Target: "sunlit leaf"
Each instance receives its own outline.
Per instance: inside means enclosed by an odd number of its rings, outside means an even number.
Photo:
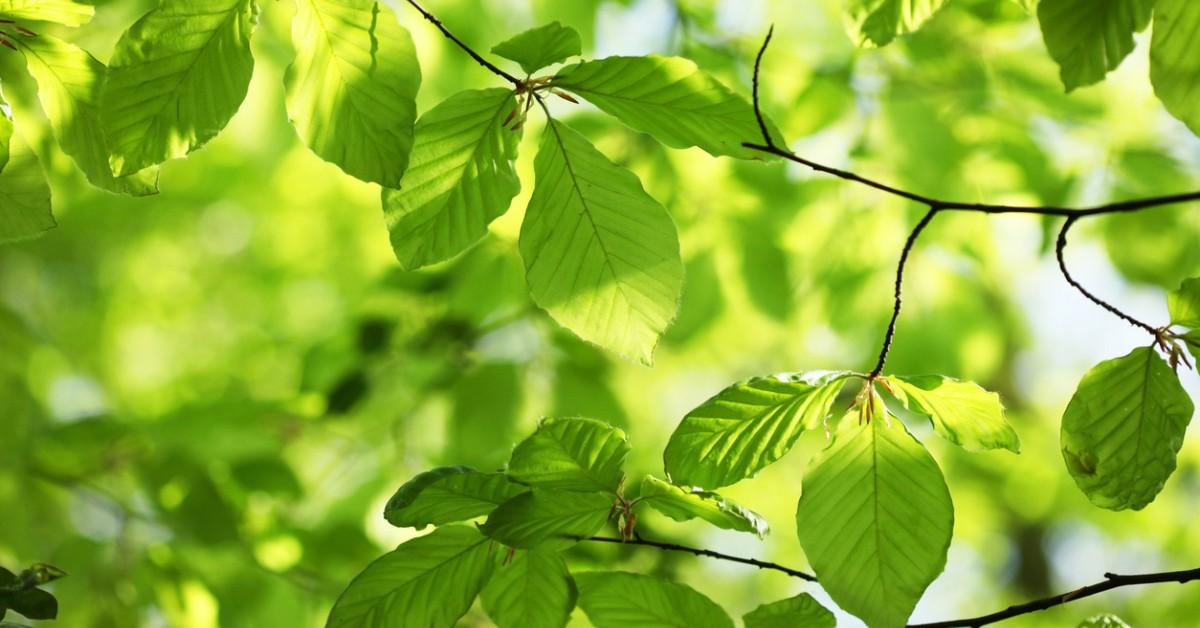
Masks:
[[[745,628],[835,628],[836,620],[833,614],[806,592],[793,597],[763,605],[743,616]]]
[[[615,571],[611,572],[590,572],[573,574],[579,589],[579,605],[596,628],[641,628],[664,627],[689,628],[733,628],[734,624],[723,609],[704,595],[685,585],[645,575]]]
[[[1179,325],[1193,329],[1200,329],[1200,278],[1191,278],[1182,282],[1180,289],[1169,292],[1167,296],[1168,307],[1171,323],[1175,325]]]
[[[577,31],[556,21],[521,33],[493,47],[492,53],[518,63],[527,74],[532,74],[542,68],[581,54],[581,40]]]
[[[488,514],[500,504],[527,490],[519,485],[512,482],[503,473],[486,473],[464,466],[453,466],[434,469],[417,475],[400,487],[386,504],[384,514],[386,521],[398,527],[412,527],[421,529],[428,525],[438,525],[466,520]]]
[[[767,533],[769,526],[762,516],[744,507],[713,492],[697,490],[691,490],[668,483],[652,476],[646,476],[643,480],[639,497],[639,503],[646,503],[663,514],[677,521],[685,521],[698,518],[718,527],[731,530],[749,532],[761,537]]]
[[[1080,623],[1077,628],[1130,628],[1129,625],[1116,615],[1109,613],[1098,615],[1089,618]]]
[[[542,419],[536,432],[515,447],[507,467],[508,476],[519,482],[544,488],[578,491],[615,491],[623,478],[622,464],[631,449],[624,431],[597,420],[574,417],[555,417]]]
[[[1122,357],[1104,361],[1094,367],[1084,376],[1063,415],[1061,438],[1062,451],[1067,467],[1076,483],[1094,505],[1114,510],[1140,509],[1152,502],[1176,467],[1176,456],[1193,413],[1193,405],[1174,370],[1151,347],[1142,347]]]
[[[492,512],[480,529],[485,535],[510,547],[530,549],[545,545],[557,549],[575,544],[579,539],[591,536],[603,527],[613,511],[614,498],[611,494],[541,489],[534,489],[509,500]]]
[[[1037,13],[1045,44],[1050,56],[1059,64],[1061,80],[1068,91],[1100,81],[1110,71],[1117,68],[1121,62],[1135,47],[1133,35],[1148,25],[1155,0],[1040,0]]]
[[[1004,409],[997,394],[985,390],[973,382],[965,382],[938,375],[918,376],[890,376],[886,379],[899,399],[912,411],[930,418],[937,433],[944,438],[968,450],[977,451],[1002,448],[1019,454],[1020,444],[1019,437],[1004,417]]]
[[[75,27],[88,23],[94,15],[94,7],[88,4],[69,0],[0,0],[0,16],[14,18],[53,22]]]
[[[518,551],[511,562],[498,568],[480,597],[486,612],[499,628],[560,628],[566,625],[577,598],[577,589],[565,562],[558,552],[542,550]]]
[[[2,91],[0,91],[0,171],[1,173],[8,162],[10,155],[10,147],[13,138],[14,126],[11,111],[11,107],[5,99]]]
[[[9,242],[33,238],[56,226],[56,222],[51,212],[50,191],[45,175],[33,151],[18,138],[13,137],[9,143],[9,159],[0,174],[0,242]],[[0,118],[11,121],[6,114],[0,114]],[[7,103],[0,101],[0,108],[7,108]]]
[[[846,0],[845,9],[851,38],[860,46],[885,46],[897,36],[916,31],[925,21],[929,19],[945,4],[947,0]]]
[[[1191,0],[1156,0],[1154,7],[1154,23],[1150,54],[1150,79],[1156,94],[1170,113],[1187,124],[1194,134],[1200,135],[1200,100],[1196,97],[1200,90],[1200,41],[1195,34],[1200,31],[1200,4]]]

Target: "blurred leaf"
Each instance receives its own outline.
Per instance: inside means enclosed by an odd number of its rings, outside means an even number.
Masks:
[[[724,310],[724,304],[720,278],[716,265],[713,251],[709,249],[694,254],[686,263],[684,275],[684,288],[678,316],[673,325],[669,328],[664,336],[664,340],[669,343],[684,343],[711,325]]]
[[[884,46],[891,42],[896,36],[910,33],[918,29],[940,9],[947,0],[847,0],[845,8],[851,39],[860,46]]]
[[[237,462],[230,470],[232,477],[245,489],[264,492],[278,498],[299,498],[303,496],[304,490],[291,467],[284,460],[274,457],[265,456]]]
[[[465,466],[454,466],[434,469],[417,475],[399,488],[386,504],[384,514],[385,519],[394,526],[422,529],[427,525],[439,525],[467,520],[490,513],[499,505],[527,490],[500,473],[484,473]]]
[[[639,497],[639,503],[645,503],[667,516],[676,521],[687,521],[697,517],[719,528],[753,533],[761,538],[768,532],[769,527],[767,521],[760,515],[716,493],[697,489],[690,490],[668,483],[648,474],[643,480]]]
[[[482,593],[481,598],[488,615],[499,628],[560,628],[566,625],[577,599],[577,589],[564,560],[557,552],[542,550],[519,551],[512,561],[498,568],[492,579]]]
[[[668,626],[678,628],[733,628],[734,624],[722,608],[706,597],[688,586],[645,575],[622,572],[594,571],[574,574],[579,591],[579,605],[596,628],[630,628],[634,626]]]
[[[573,28],[565,27],[557,21],[525,31],[491,48],[492,53],[518,63],[527,74],[531,74],[543,68],[581,54],[581,40],[579,34]]]
[[[481,468],[497,468],[503,465],[509,454],[511,445],[516,440],[514,433],[521,409],[523,373],[519,365],[511,363],[484,363],[465,374],[455,383],[452,393],[452,410],[445,455],[449,460],[465,462]]]
[[[1156,94],[1170,113],[1185,123],[1195,134],[1200,135],[1200,105],[1194,96],[1200,88],[1200,44],[1195,35],[1200,28],[1200,5],[1190,0],[1157,0],[1154,4],[1154,24],[1150,55],[1150,78]]]
[[[836,620],[833,614],[806,592],[797,596],[762,605],[743,616],[745,628],[836,628]]]
[[[545,546],[555,549],[562,549],[596,533],[609,519],[614,507],[614,498],[611,494],[553,490],[536,488],[531,491],[515,496],[492,511],[480,529],[487,536],[513,548],[530,549]]]
[[[93,18],[94,8],[89,5],[71,0],[0,0],[0,16],[14,18],[53,22],[75,27],[88,23]]]
[[[1183,281],[1179,289],[1168,293],[1167,300],[1171,323],[1194,329],[1200,328],[1200,278],[1191,278]]]
[[[788,255],[778,243],[778,229],[765,220],[741,222],[741,258],[742,278],[751,302],[760,312],[777,321],[786,322],[794,306],[793,286],[790,277]]]
[[[978,451],[1002,448],[1019,454],[1020,439],[1004,417],[1004,410],[998,395],[985,390],[973,382],[965,382],[938,375],[918,376],[888,376],[885,381],[892,385],[891,389],[909,410],[929,418],[940,436],[970,451]]]
[[[1117,616],[1109,613],[1090,617],[1079,624],[1078,628],[1130,628],[1129,624],[1125,622]]]
[[[546,418],[541,421],[536,432],[516,446],[507,467],[507,475],[518,482],[544,488],[572,491],[615,491],[623,481],[622,465],[631,448],[624,432],[595,419],[574,418]]]
[[[1115,69],[1134,48],[1133,34],[1148,26],[1155,0],[1041,0],[1036,11],[1048,52],[1059,65],[1061,80],[1067,91],[1098,82],[1110,71]]]

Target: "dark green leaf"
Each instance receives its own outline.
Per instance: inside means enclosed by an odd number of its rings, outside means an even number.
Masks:
[[[486,473],[464,466],[453,466],[434,469],[417,475],[400,487],[386,505],[384,513],[385,519],[394,526],[422,529],[427,525],[439,525],[466,520],[488,514],[498,506],[524,491],[523,487],[512,482],[502,473]]]
[[[743,617],[745,628],[835,628],[836,620],[833,614],[806,592],[793,597],[760,606]]]
[[[596,628],[650,628],[665,627],[688,628],[733,628],[734,624],[723,609],[705,596],[688,586],[641,574],[611,571],[578,573],[574,574],[579,590],[579,605]]]
[[[577,599],[577,589],[564,560],[557,552],[544,550],[517,551],[515,558],[509,563],[499,567],[481,597],[486,612],[499,628],[560,628],[566,625]]]
[[[1116,68],[1134,48],[1133,35],[1146,27],[1150,19],[1155,0],[1041,0],[1037,12],[1044,40],[1050,55],[1059,65],[1062,82],[1068,91],[1100,81],[1110,71]]]
[[[480,529],[485,535],[510,547],[528,549],[545,546],[558,550],[574,544],[580,539],[591,536],[604,526],[613,510],[614,498],[611,494],[541,489],[534,489],[529,492],[517,495],[494,510]]]

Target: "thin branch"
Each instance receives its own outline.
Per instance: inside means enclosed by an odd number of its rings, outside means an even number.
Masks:
[[[894,286],[894,301],[893,312],[886,330],[880,353],[875,366],[869,375],[867,380],[873,380],[881,374],[886,362],[894,336],[895,330],[902,307],[902,289],[904,273],[907,261],[913,248],[920,235],[933,219],[940,209],[934,204],[915,226],[909,235],[903,247],[897,267]]]
[[[752,99],[754,112],[766,147],[774,148],[774,142],[770,134],[763,114],[762,114],[760,102],[760,82],[761,64],[766,51],[772,38],[773,32],[773,24],[769,29],[761,47],[755,59],[752,82]]]
[[[1200,580],[1200,568],[1187,570],[1128,575],[1105,573],[1103,581],[1053,596],[1009,607],[1001,611],[977,617],[911,625],[908,628],[977,628],[1022,615],[1044,610],[1121,587],[1149,584],[1174,582],[1183,583]]]
[[[694,555],[728,561],[781,572],[790,576],[811,582],[818,581],[814,575],[771,562],[761,561],[756,559],[734,556],[706,549],[687,546],[678,544],[653,541],[638,538],[623,540],[619,538],[598,536],[590,536],[579,540],[616,544],[651,547],[666,551],[690,553]]]
[[[1069,230],[1079,216],[1070,216],[1065,221],[1058,235],[1056,245],[1056,256],[1059,268],[1066,281],[1089,300],[1116,316],[1135,326],[1140,327],[1158,339],[1160,333],[1151,326],[1123,312],[1114,306],[1091,293],[1072,277],[1065,264],[1064,253],[1067,242],[1067,234]]]
[[[414,0],[406,0],[410,5],[423,15],[425,19],[435,26],[449,39],[457,45],[475,60],[479,64],[494,74],[503,78],[516,86],[520,86],[522,81],[501,69],[485,59],[469,46],[457,37],[435,16],[424,8]]]

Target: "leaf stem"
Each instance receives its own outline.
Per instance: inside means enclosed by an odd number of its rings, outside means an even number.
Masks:
[[[440,30],[445,37],[449,39],[468,54],[480,65],[494,74],[503,78],[519,88],[522,84],[521,80],[501,69],[485,59],[479,54],[455,35],[435,16],[414,0],[407,0],[408,4],[421,13],[424,18]]]
[[[626,540],[619,538],[599,536],[579,537],[583,541],[628,545],[633,545],[656,548],[665,551],[670,551],[690,553],[697,556],[729,561],[752,566],[762,569],[774,570],[790,576],[811,582],[818,581],[814,575],[775,563],[749,558],[730,555],[703,548],[692,547],[679,544],[654,541],[644,539],[639,536]]]
[[[1091,293],[1072,277],[1067,268],[1064,257],[1064,253],[1067,242],[1067,233],[1079,216],[1069,216],[1063,224],[1059,232],[1056,243],[1056,258],[1061,273],[1067,282],[1089,300],[1121,319],[1148,332],[1158,341],[1160,340],[1159,330],[1123,312],[1109,303]]]
[[[894,337],[896,327],[902,306],[902,288],[905,268],[911,252],[921,234],[938,212],[940,208],[932,204],[929,209],[915,226],[905,241],[897,267],[894,285],[894,298],[893,311],[886,330],[882,346],[875,366],[867,378],[869,382],[879,377],[885,365]]]

